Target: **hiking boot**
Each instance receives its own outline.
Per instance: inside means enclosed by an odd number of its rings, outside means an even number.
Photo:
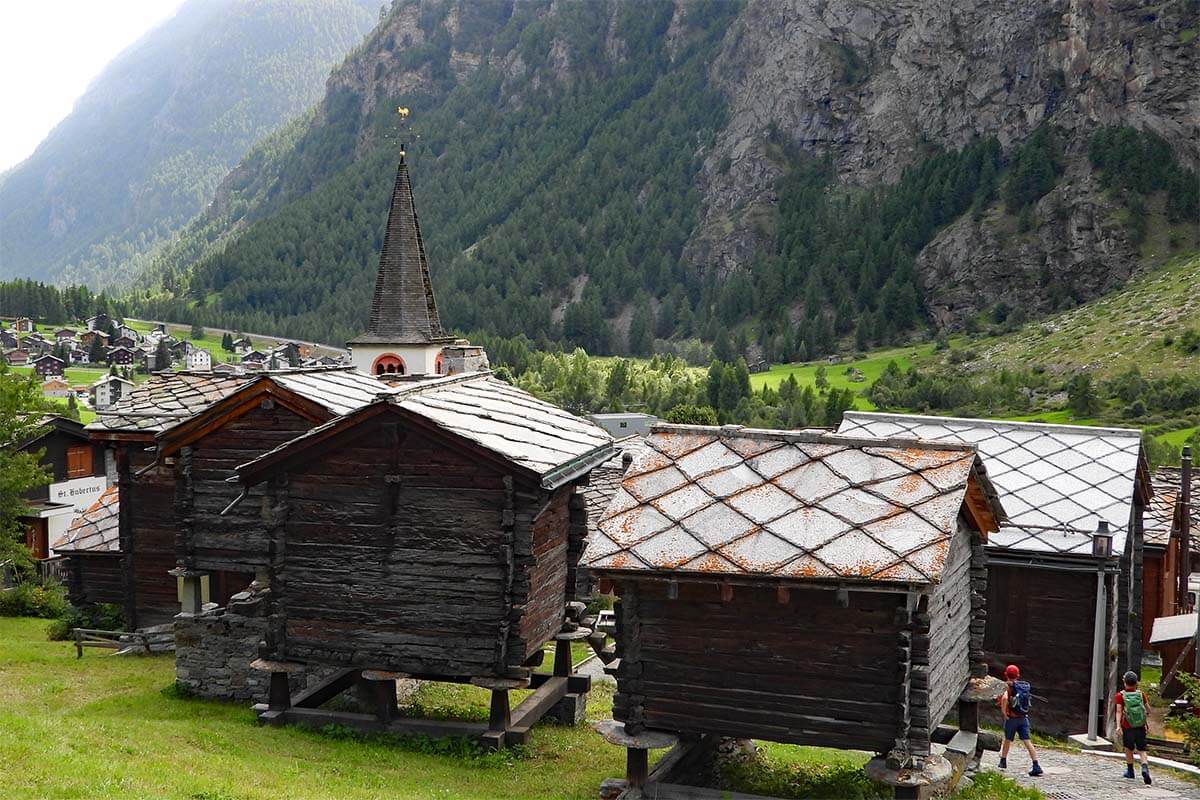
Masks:
[[[1127,779],[1133,779],[1135,776],[1133,767],[1131,764],[1126,766],[1126,770],[1123,777]]]
[[[998,769],[1007,769],[1006,758],[999,758]]]
[[[1033,764],[1032,768],[1028,774],[1032,777],[1035,777],[1043,775],[1043,771],[1039,763],[1035,761]]]
[[[1142,776],[1143,780],[1146,785],[1151,785],[1152,781],[1148,768],[1144,766],[1142,770]]]

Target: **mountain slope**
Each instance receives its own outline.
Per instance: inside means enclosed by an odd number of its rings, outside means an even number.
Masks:
[[[29,159],[0,177],[0,275],[111,284],[132,278],[145,256],[206,205],[221,179],[256,141],[318,100],[328,69],[355,46],[376,20],[377,6],[367,0],[188,0],[173,18],[145,36],[111,63]]]
[[[1172,255],[1197,249],[1196,119],[1189,93],[1197,57],[1189,33],[1200,25],[1196,0],[1141,5],[985,0],[944,5],[904,2],[594,3],[426,2],[398,2],[357,52],[335,71],[312,117],[252,153],[220,186],[212,209],[155,265],[163,290],[144,300],[145,313],[336,340],[361,329],[398,138],[408,139],[416,194],[444,316],[450,326],[582,345],[593,351],[647,353],[656,338],[704,338],[720,348],[783,361],[820,355],[852,337],[859,348],[903,340],[925,326],[954,330],[1004,306],[1036,315],[1066,308],[1110,290]],[[1133,179],[1141,152],[1163,165],[1152,183]],[[1114,131],[1121,155],[1110,159],[1095,146],[1102,131]],[[395,135],[397,105],[413,108],[412,131]]]

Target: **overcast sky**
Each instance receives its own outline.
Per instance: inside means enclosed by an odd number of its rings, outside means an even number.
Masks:
[[[70,112],[74,102],[109,61],[157,24],[172,16],[183,0],[1,0],[0,5],[0,121],[0,172],[28,157],[50,130]]]

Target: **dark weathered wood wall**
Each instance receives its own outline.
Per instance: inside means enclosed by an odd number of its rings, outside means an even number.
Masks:
[[[120,479],[120,515],[127,586],[132,595],[132,614],[127,610],[127,620],[134,628],[169,623],[180,610],[176,578],[167,573],[176,566],[175,546],[178,524],[175,512],[175,483],[173,470],[160,466],[136,477],[132,474],[150,462],[153,456],[144,452],[145,445],[133,444],[125,447],[130,471]]]
[[[568,570],[568,531],[571,524],[569,502],[573,489],[569,486],[560,488],[532,524],[532,562],[528,565],[527,597],[524,601],[524,612],[520,619],[521,637],[526,647],[526,656],[559,631],[563,622]],[[522,599],[518,594],[514,602],[521,604]]]
[[[225,516],[220,514],[239,494],[241,486],[226,482],[238,465],[246,463],[309,430],[316,424],[277,403],[268,408],[255,408],[185,448],[176,458],[177,513],[181,522],[178,548],[192,568],[239,571],[253,574],[254,568],[266,565],[268,556],[266,536],[261,517],[261,505],[265,487],[260,485],[251,490],[248,497]]]
[[[970,532],[961,522],[951,542],[940,582],[927,603],[930,620],[929,683],[929,706],[930,720],[933,727],[940,723],[954,706],[966,685],[969,674],[969,652],[971,613],[970,595],[971,539]]]
[[[460,440],[455,444],[403,423],[381,419],[363,425],[352,440],[339,441],[284,477],[273,481],[266,502],[268,531],[276,555],[271,567],[273,604],[283,620],[279,656],[313,663],[366,666],[408,673],[464,677],[494,675],[523,662],[561,623],[566,571],[566,517],[568,486],[552,498],[534,486],[515,483],[495,461]]]
[[[985,643],[991,675],[1002,675],[1006,664],[1017,663],[1037,696],[1030,718],[1035,729],[1047,734],[1064,735],[1086,730],[1091,670],[1096,578],[1094,574],[1018,567],[992,563],[988,567],[988,613]]]
[[[617,587],[621,600],[618,613],[618,691],[613,703],[616,719],[672,731],[721,733],[730,736],[885,752],[892,748],[900,728],[903,678],[897,646],[903,626],[898,610],[904,606],[904,594],[851,593],[849,608],[839,606],[834,591],[791,589],[787,603],[780,603],[776,590],[737,586],[731,599],[723,603],[717,583],[680,583],[676,599],[670,599],[664,582],[619,580]]]
[[[121,556],[115,553],[92,553],[80,552],[71,554],[68,559],[68,591],[72,604],[79,606],[95,603],[123,604],[125,592]]]

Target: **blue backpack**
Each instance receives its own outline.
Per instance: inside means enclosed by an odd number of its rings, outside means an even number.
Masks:
[[[1008,704],[1009,710],[1013,713],[1023,716],[1028,716],[1032,703],[1032,696],[1030,684],[1025,681],[1018,680],[1013,682]]]

